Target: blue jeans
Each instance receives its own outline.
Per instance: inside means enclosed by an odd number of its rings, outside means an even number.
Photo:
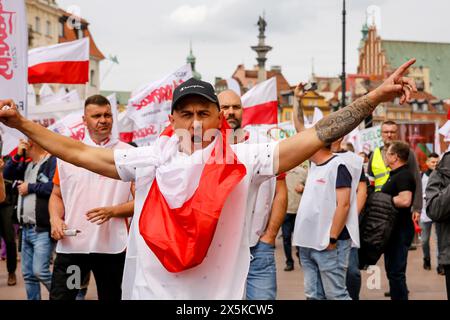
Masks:
[[[385,268],[388,279],[389,280],[390,294],[392,300],[408,300],[408,291],[406,281],[406,274],[408,251],[414,237],[414,227],[412,221],[395,226],[384,253],[385,263]]]
[[[430,246],[429,244],[433,222],[420,222],[420,225],[422,230],[420,239],[421,238],[423,254],[424,259],[430,259]],[[435,228],[436,234],[437,238],[438,237],[437,233],[438,233],[437,228]]]
[[[250,247],[251,259],[250,266],[246,286],[246,300],[275,300],[277,290],[275,257],[274,253],[276,248],[272,245],[259,241],[257,245],[251,248]]]
[[[50,237],[49,232],[36,232],[34,227],[24,227],[22,230],[22,241],[21,264],[26,290],[28,300],[41,300],[40,283],[42,282],[50,292],[52,275],[50,271],[50,261],[53,248],[53,244]]]
[[[350,251],[346,282],[348,291],[350,296],[353,300],[359,300],[359,296],[361,287],[361,273],[359,267],[359,263],[358,248],[354,248],[352,247]]]
[[[336,249],[330,251],[326,250],[320,251],[310,248],[300,247],[300,258],[304,273],[304,285],[306,298],[309,300],[351,300],[346,285],[346,277],[352,240],[348,240],[338,240]]]
[[[296,217],[296,214],[288,213],[287,213],[285,217],[284,221],[282,225],[283,247],[286,258],[286,265],[293,266],[294,262],[292,255],[292,234],[294,229]]]

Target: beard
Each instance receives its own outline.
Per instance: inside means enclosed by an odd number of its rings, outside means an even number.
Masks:
[[[241,127],[241,121],[237,119],[233,116],[231,117],[229,117],[226,119],[230,127],[234,130],[240,129]]]

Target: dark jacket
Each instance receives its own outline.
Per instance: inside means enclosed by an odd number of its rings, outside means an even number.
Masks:
[[[28,183],[28,194],[36,194],[36,231],[39,232],[50,231],[50,223],[48,205],[49,200],[53,187],[53,182],[52,182],[56,166],[56,157],[51,156],[41,165],[38,171],[38,179],[36,183]],[[32,164],[30,162],[26,162],[17,155],[7,162],[4,171],[4,175],[5,179],[14,180],[24,180],[24,177],[27,166]]]
[[[368,265],[375,265],[383,253],[389,240],[398,215],[398,211],[394,206],[392,199],[392,196],[381,192],[375,192],[369,195],[363,214],[360,227],[360,238],[361,246],[359,252],[359,260],[361,269]]]
[[[432,172],[429,178],[426,190],[426,213],[432,221],[436,222],[436,228],[439,235],[438,240],[439,264],[448,265],[450,264],[450,152],[447,152],[443,157],[435,171]]]
[[[421,213],[423,205],[423,191],[422,191],[425,186],[422,186],[422,182],[421,175],[418,162],[414,152],[411,148],[409,154],[407,163],[408,167],[413,175],[415,179],[416,188],[414,194],[413,198],[412,211]],[[372,177],[374,176],[372,169],[373,152],[369,160],[368,167],[368,175]],[[380,150],[384,150],[381,147]]]

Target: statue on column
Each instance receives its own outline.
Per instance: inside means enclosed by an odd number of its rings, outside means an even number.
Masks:
[[[260,16],[257,24],[259,28],[259,37],[264,37],[265,31],[267,24],[263,17]]]

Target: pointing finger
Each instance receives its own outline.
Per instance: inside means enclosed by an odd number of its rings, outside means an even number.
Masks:
[[[401,77],[408,69],[408,68],[416,62],[416,61],[415,57],[414,59],[411,59],[398,68],[393,74],[392,76],[395,78]]]

